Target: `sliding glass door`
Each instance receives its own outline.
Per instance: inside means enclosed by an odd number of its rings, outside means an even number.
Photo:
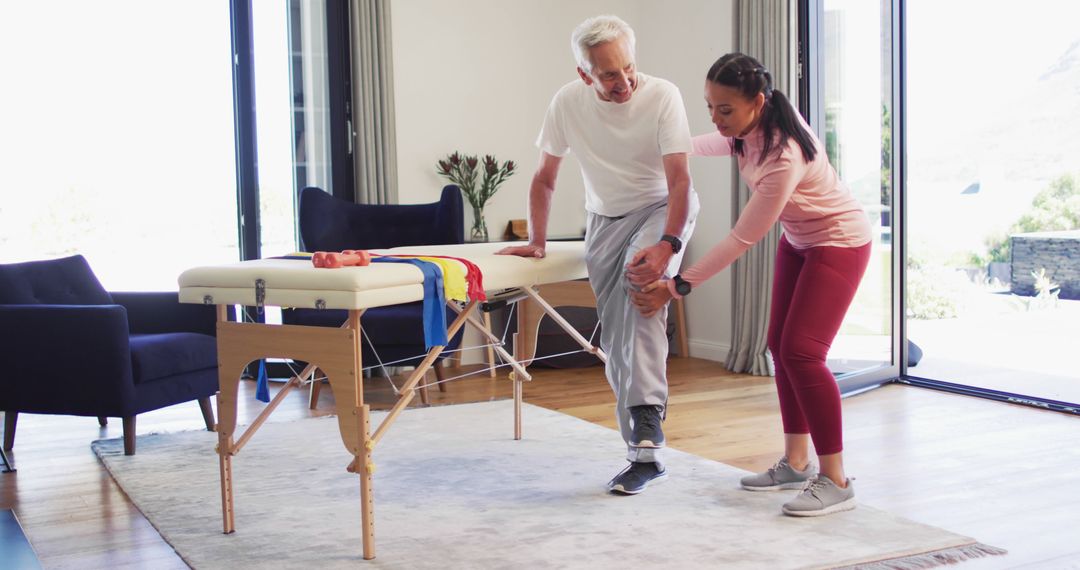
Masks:
[[[1080,137],[1080,4],[1063,0],[1033,0],[1022,5],[965,0],[909,0],[906,4],[908,133],[906,326],[910,340],[921,348],[923,358],[906,373],[939,385],[957,386],[1016,401],[1080,403],[1080,375],[1071,356],[1080,344]]]
[[[807,99],[803,106],[825,146],[831,163],[867,212],[873,229],[872,255],[868,268],[851,307],[829,354],[828,363],[845,392],[898,377],[894,304],[894,279],[896,262],[893,245],[893,167],[894,66],[892,1],[887,0],[876,2],[861,0],[821,0],[810,2],[804,13],[809,25],[808,49],[804,50],[803,80],[817,88],[803,91]]]
[[[332,193],[327,30],[326,2],[322,0],[280,0],[251,3],[251,29],[254,102],[256,111],[254,122],[258,211],[259,241],[258,258],[286,255],[300,249],[298,218],[299,191],[307,186],[315,186]],[[266,322],[281,323],[280,309],[272,306],[262,317]]]
[[[826,145],[832,163],[867,210],[874,230],[874,258],[828,361],[847,393],[894,376],[913,384],[1073,412],[1080,411],[1080,377],[1068,357],[1080,341],[1080,189],[1080,77],[1080,5],[1067,0],[1037,0],[1018,7],[972,0],[807,0],[801,3],[802,108]]]
[[[260,229],[260,253],[262,257],[287,254],[299,248],[297,211],[298,193],[304,186],[316,186],[332,193],[330,171],[331,153],[328,104],[326,21],[325,1],[281,0],[272,2],[253,2],[251,7],[254,53],[259,211]]]

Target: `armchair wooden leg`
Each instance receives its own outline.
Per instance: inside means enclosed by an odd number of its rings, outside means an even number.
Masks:
[[[212,407],[209,396],[198,400],[202,413],[207,430],[211,432],[215,431],[215,421]]]
[[[134,455],[136,446],[135,432],[136,428],[136,416],[131,416],[122,418],[123,428],[124,450],[125,455]]]
[[[13,447],[17,421],[18,413],[17,411],[5,411],[3,451],[11,451]]]
[[[0,451],[0,464],[2,464],[2,467],[0,467],[0,472],[7,473],[16,471],[16,469],[12,467],[10,462],[5,453],[1,448]]]
[[[427,385],[427,378],[426,374],[420,381],[420,385],[419,392],[420,390],[421,401],[422,405],[429,405],[429,395]]]
[[[446,386],[444,382],[444,374],[443,367],[437,362],[432,368],[434,369],[436,377],[438,381],[437,385],[440,392],[446,392]]]
[[[106,427],[108,422],[108,420],[106,416],[98,416],[98,420],[100,428],[101,427]]]

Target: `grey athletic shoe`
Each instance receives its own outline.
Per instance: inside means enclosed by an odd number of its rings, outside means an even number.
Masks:
[[[666,469],[660,469],[655,462],[631,462],[629,466],[613,478],[608,484],[608,490],[615,494],[634,495],[642,492],[651,484],[659,483],[667,479]]]
[[[807,481],[817,474],[817,467],[811,461],[802,471],[798,471],[789,464],[786,456],[780,459],[775,465],[764,472],[743,477],[740,481],[742,488],[751,491],[773,491],[789,489],[801,489]]]
[[[632,432],[629,444],[631,447],[652,448],[662,448],[666,441],[661,426],[662,420],[661,414],[664,407],[652,405],[641,405],[629,407],[632,423]]]
[[[802,492],[794,499],[783,505],[784,514],[804,517],[821,516],[854,509],[856,505],[852,479],[847,479],[847,488],[841,488],[825,475],[819,474],[807,482]]]

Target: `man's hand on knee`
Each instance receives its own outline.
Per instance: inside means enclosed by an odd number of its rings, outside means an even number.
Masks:
[[[646,247],[635,254],[630,263],[626,268],[626,275],[631,285],[640,288],[656,281],[662,277],[673,254],[669,245],[665,242]]]

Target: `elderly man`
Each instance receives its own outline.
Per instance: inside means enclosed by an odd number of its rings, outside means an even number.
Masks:
[[[585,21],[573,31],[571,44],[580,78],[559,89],[549,107],[536,145],[543,151],[529,190],[529,245],[504,248],[500,253],[543,258],[552,195],[562,158],[572,151],[581,165],[586,191],[586,262],[602,328],[601,346],[609,357],[605,373],[616,396],[616,413],[630,464],[607,484],[611,493],[636,494],[668,476],[660,455],[665,442],[661,426],[667,403],[666,359],[668,351],[667,308],[645,318],[630,303],[629,290],[677,273],[684,245],[692,232],[698,209],[697,197],[691,186],[687,157],[693,146],[680,91],[668,81],[639,73],[635,65],[635,32],[622,20],[613,16],[598,16]]]

